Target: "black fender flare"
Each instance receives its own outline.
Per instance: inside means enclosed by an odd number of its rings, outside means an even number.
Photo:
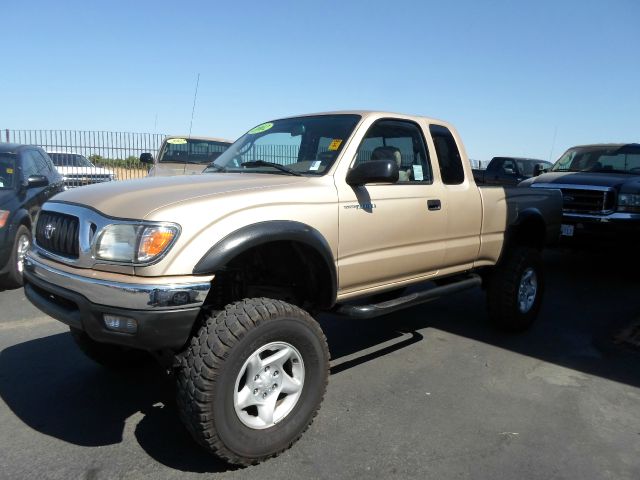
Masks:
[[[328,242],[319,231],[308,225],[297,221],[273,220],[248,225],[231,233],[212,246],[208,251],[198,262],[192,272],[197,275],[210,274],[214,273],[238,255],[256,246],[276,241],[293,241],[308,245],[318,253],[327,267],[331,280],[331,304],[335,303],[337,292],[337,272],[334,257]]]
[[[516,240],[519,232],[519,228],[528,223],[534,222],[542,226],[541,238],[537,239],[538,241],[534,242],[539,248],[543,248],[549,241],[549,235],[547,229],[547,223],[541,211],[537,208],[533,207],[529,207],[519,212],[513,223],[510,224],[507,228],[505,238],[505,246]],[[533,237],[527,240],[534,240]]]

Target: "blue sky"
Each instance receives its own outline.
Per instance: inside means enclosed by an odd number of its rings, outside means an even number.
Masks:
[[[571,145],[597,142],[640,141],[640,2],[636,0],[560,0],[336,1],[223,1],[183,2],[110,1],[54,2],[5,0],[0,7],[0,99],[0,128],[111,130],[176,134],[188,131],[197,73],[201,75],[192,133],[235,139],[251,127],[266,120],[292,114],[343,109],[381,109],[442,118],[456,124],[471,158],[485,160],[495,155],[520,155],[555,159]]]

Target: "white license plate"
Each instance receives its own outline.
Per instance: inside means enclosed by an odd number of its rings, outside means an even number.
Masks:
[[[561,227],[561,235],[564,236],[573,236],[574,234],[574,225],[562,224]]]

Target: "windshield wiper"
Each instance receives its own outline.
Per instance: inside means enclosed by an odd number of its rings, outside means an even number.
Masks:
[[[253,161],[243,162],[240,166],[247,167],[252,167],[267,166],[275,168],[281,171],[291,175],[298,176],[304,176],[300,173],[294,171],[282,165],[273,162],[269,162],[264,160],[255,160]]]

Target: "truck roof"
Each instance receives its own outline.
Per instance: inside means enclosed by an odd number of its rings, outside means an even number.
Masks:
[[[308,114],[294,115],[280,118],[294,118],[311,116],[332,115],[345,115],[349,114],[354,115],[359,115],[363,117],[367,117],[371,116],[378,117],[393,117],[417,120],[425,120],[430,123],[435,123],[445,125],[452,125],[447,122],[442,120],[420,115],[410,115],[394,112],[370,110],[342,110],[338,111],[332,111],[312,113]]]

